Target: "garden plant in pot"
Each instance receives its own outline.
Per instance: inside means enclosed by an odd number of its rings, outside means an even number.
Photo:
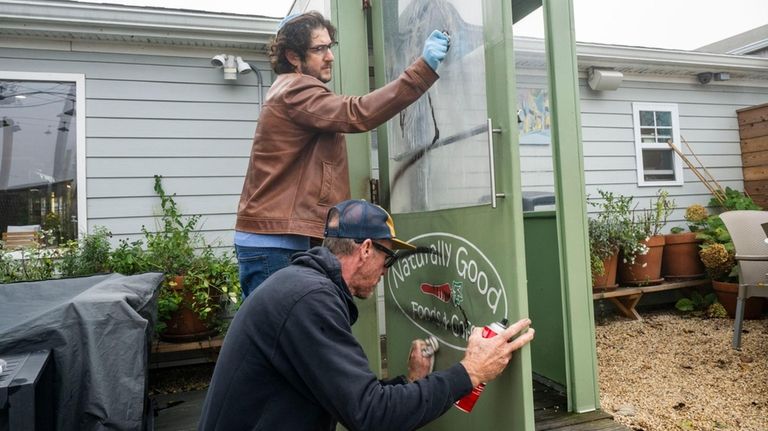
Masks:
[[[735,259],[735,250],[731,237],[719,215],[715,214],[708,217],[702,229],[698,231],[697,238],[703,241],[699,253],[707,274],[711,278],[713,290],[730,317],[734,317],[738,290],[738,269]],[[762,209],[753,202],[751,198],[740,192],[727,188],[725,200],[721,202],[713,198],[710,202],[710,206],[722,210],[749,209],[758,210]],[[745,303],[744,319],[754,319],[762,315],[763,305],[763,298],[749,298]]]
[[[705,269],[698,254],[702,240],[697,238],[698,233],[706,224],[706,220],[709,215],[707,209],[699,204],[694,204],[687,207],[684,216],[688,227],[688,231],[678,226],[672,228],[669,234],[665,234],[665,245],[663,250],[662,267],[662,274],[666,280],[674,281],[700,278],[705,275]]]
[[[621,196],[615,196],[610,192],[598,190],[601,200],[596,202],[588,200],[588,204],[594,207],[599,211],[595,216],[588,219],[588,228],[590,252],[590,260],[593,291],[602,291],[615,289],[618,285],[616,281],[616,275],[619,250],[625,240],[624,236],[626,232],[623,222],[629,219],[629,204],[632,199]]]
[[[662,282],[661,273],[661,267],[664,243],[664,236],[660,233],[674,207],[674,201],[669,198],[667,190],[659,190],[650,203],[649,208],[632,212],[632,221],[628,226],[628,238],[634,238],[637,242],[622,248],[618,269],[619,278],[622,284],[634,286],[640,286],[658,284]]]
[[[198,229],[200,215],[184,216],[179,209],[173,197],[166,194],[162,186],[162,177],[155,176],[154,190],[160,198],[162,211],[156,232],[142,227],[146,244],[141,240],[130,242],[123,239],[113,254],[113,269],[118,272],[129,273],[156,271],[165,273],[165,279],[158,293],[158,323],[155,331],[166,341],[189,341],[203,338],[216,334],[227,321],[223,313],[230,305],[236,307],[240,297],[238,270],[232,252],[219,254],[206,243]]]

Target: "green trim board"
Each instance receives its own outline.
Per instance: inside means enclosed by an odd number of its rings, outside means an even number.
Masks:
[[[558,243],[560,258],[561,281],[564,310],[564,320],[568,402],[568,411],[583,412],[599,409],[599,396],[593,308],[590,289],[591,281],[589,260],[583,153],[580,132],[580,116],[578,82],[572,2],[544,0],[545,35],[552,116],[552,143],[557,213],[564,216],[557,218]]]
[[[351,8],[348,3],[341,0],[334,0],[331,5],[331,13],[332,21],[337,28],[337,38],[342,39],[335,52],[335,56],[332,85],[337,94],[354,95],[362,95],[370,92],[368,74],[368,46],[366,37],[355,37],[355,35],[367,35],[367,21],[365,11],[361,8]],[[371,170],[370,156],[371,152],[370,134],[366,133],[346,134],[347,150],[349,165],[350,187],[352,198],[370,200],[369,185]],[[366,300],[356,301],[359,311],[359,319],[353,327],[353,332],[363,347],[368,357],[371,369],[380,374],[382,370],[382,356],[380,347],[376,295]]]

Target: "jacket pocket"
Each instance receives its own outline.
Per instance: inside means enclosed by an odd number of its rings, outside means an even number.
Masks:
[[[319,200],[318,204],[325,205],[333,205],[336,203],[331,201],[333,194],[334,177],[335,173],[334,164],[324,161],[322,165],[322,176]]]

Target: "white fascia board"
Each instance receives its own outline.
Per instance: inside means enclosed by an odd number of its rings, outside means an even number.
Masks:
[[[765,73],[768,69],[768,58],[762,57],[721,54],[676,50],[621,46],[586,43],[577,43],[577,50],[578,62],[583,66],[599,65],[596,63],[607,63],[635,65],[641,64],[684,68],[693,66],[712,69],[718,69],[757,72]]]
[[[591,66],[662,66],[674,69],[686,70],[692,67],[703,68],[713,70],[725,70],[764,73],[768,72],[768,57],[764,57],[724,54],[718,54],[690,51],[602,44],[578,42],[576,44],[577,60],[581,70]],[[529,53],[531,58],[545,60],[543,39],[537,38],[515,36],[514,41],[515,50],[518,58],[529,58],[526,54]]]
[[[198,40],[210,42],[237,42],[255,44],[265,44],[274,34],[279,22],[279,18],[173,9],[82,3],[63,1],[29,0],[0,0],[0,29],[5,32],[12,30],[27,32],[46,32],[88,35],[98,35],[105,40],[111,37],[137,37],[152,40]]]
[[[728,54],[735,54],[739,55],[742,54],[746,54],[768,48],[768,39],[764,39],[749,44],[739,48],[734,49],[728,52]]]

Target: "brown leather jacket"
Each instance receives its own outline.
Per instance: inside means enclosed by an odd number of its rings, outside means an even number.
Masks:
[[[347,96],[334,94],[320,81],[310,76],[292,73],[280,74],[270,88],[260,114],[248,167],[238,208],[236,226],[237,231],[267,234],[294,234],[322,238],[327,210],[336,203],[350,198],[348,163],[344,133],[369,131],[385,122],[415,101],[437,80],[438,76],[420,57],[395,80],[383,87],[363,96]]]

